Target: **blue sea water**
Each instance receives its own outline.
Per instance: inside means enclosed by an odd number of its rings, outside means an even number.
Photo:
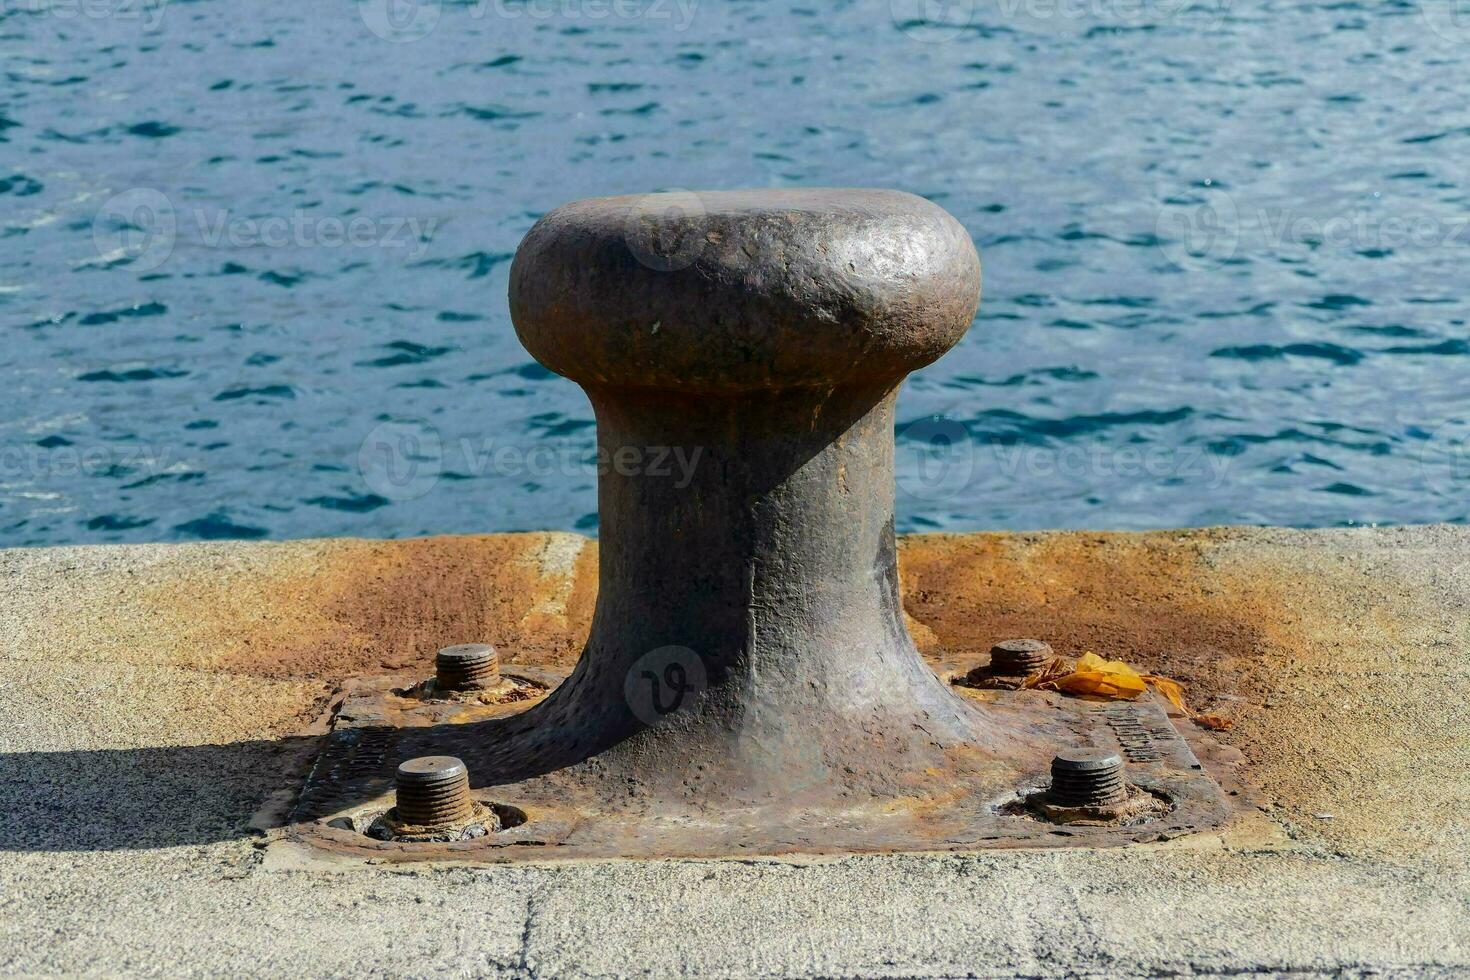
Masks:
[[[974,329],[954,352],[909,380],[899,405],[899,504],[902,530],[1460,521],[1467,517],[1467,299],[1470,24],[1451,3],[1174,0],[912,0],[786,4],[753,0],[312,0],[0,0],[0,546],[235,537],[368,536],[596,526],[592,415],[579,389],[534,364],[513,337],[505,300],[509,256],[536,217],[571,198],[659,189],[821,185],[901,187],[940,202],[970,229],[985,262],[985,296]]]

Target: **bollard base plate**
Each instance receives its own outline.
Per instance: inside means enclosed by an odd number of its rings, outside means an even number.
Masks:
[[[1020,778],[998,790],[994,779],[956,779],[952,773],[906,793],[864,799],[799,792],[735,807],[701,805],[697,799],[622,798],[546,777],[494,786],[483,735],[475,730],[475,722],[524,710],[532,702],[419,704],[402,696],[402,685],[386,681],[361,682],[345,695],[282,838],[345,859],[375,864],[424,861],[486,863],[604,858],[703,858],[951,851],[1003,848],[1105,847],[1166,840],[1223,826],[1237,808],[1205,767],[1213,742],[1191,730],[1187,739],[1158,700],[1098,703],[1037,691],[972,693],[996,721],[1063,732],[1073,743],[1120,749],[1127,761],[1127,778],[1134,787],[1168,803],[1141,818],[1109,824],[1054,821],[1023,802],[1045,788],[1049,777],[1040,759],[1016,760]],[[479,838],[450,842],[379,841],[350,829],[392,804],[393,769],[399,759],[428,754],[453,754],[465,760],[471,772],[472,793],[480,804],[514,808],[525,820]],[[549,689],[557,678],[539,673],[527,679]]]

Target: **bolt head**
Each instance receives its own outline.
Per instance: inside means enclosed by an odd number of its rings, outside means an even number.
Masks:
[[[400,764],[397,770],[397,777],[400,782],[421,784],[442,782],[467,777],[467,769],[462,760],[451,756],[429,756],[410,759]]]
[[[1116,751],[1089,747],[1081,747],[1063,750],[1053,758],[1052,765],[1053,771],[1090,772],[1098,772],[1122,768],[1122,759]]]
[[[1043,641],[1032,639],[1013,639],[999,642],[991,648],[990,672],[997,675],[1025,675],[1040,669],[1046,664],[1053,654],[1051,647]]]
[[[1051,655],[1052,649],[1046,642],[1036,639],[1022,638],[1004,640],[993,645],[992,652],[1015,653],[1041,653]]]
[[[477,664],[496,658],[496,649],[490,644],[461,644],[443,648],[436,653],[436,662],[450,665]]]

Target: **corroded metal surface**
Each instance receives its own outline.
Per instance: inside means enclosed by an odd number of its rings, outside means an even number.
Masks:
[[[862,380],[891,384],[949,350],[969,329],[980,295],[980,261],[964,227],[940,207],[918,196],[893,190],[805,188],[686,192],[580,200],[555,209],[535,224],[517,250],[510,273],[510,309],[520,340],[544,366],[590,389],[610,386],[645,390],[766,394],[796,388],[825,388]]]
[[[1051,779],[1043,762],[1004,788],[956,780],[944,794],[926,793],[880,801],[853,799],[837,807],[819,800],[777,800],[718,812],[676,799],[654,809],[623,804],[565,786],[553,790],[542,780],[488,787],[479,774],[493,770],[495,755],[484,739],[484,710],[479,706],[405,708],[387,685],[360,687],[347,701],[300,798],[288,837],[340,855],[391,861],[536,861],[599,857],[655,858],[953,850],[1017,847],[1098,847],[1167,839],[1225,824],[1233,806],[1157,703],[1094,703],[1046,692],[991,692],[987,709],[1004,723],[1063,732],[1073,743],[1120,751],[1128,760],[1128,782],[1168,800],[1170,810],[1140,823],[1109,827],[1053,824],[1016,803],[1045,789]],[[443,843],[377,841],[342,827],[349,822],[363,825],[391,805],[396,760],[430,752],[453,753],[469,766],[475,799],[523,814],[525,821],[475,840]]]
[[[405,824],[435,830],[463,824],[471,817],[473,808],[469,792],[468,773],[461,759],[451,756],[423,756],[410,759],[398,765],[396,775],[396,819]]]
[[[1115,805],[1126,799],[1128,795],[1120,752],[1109,749],[1086,748],[1064,750],[1053,759],[1051,766],[1052,781],[1049,792],[1052,802],[1060,806],[1074,807]]]
[[[548,214],[529,232],[511,269],[510,303],[517,332],[534,357],[586,389],[598,419],[600,544],[599,590],[588,641],[570,677],[524,712],[485,715],[486,704],[439,703],[432,721],[406,725],[354,704],[300,814],[304,820],[374,789],[364,771],[380,757],[454,753],[469,763],[476,784],[533,816],[515,829],[528,842],[541,826],[571,827],[565,836],[539,840],[575,855],[639,856],[941,848],[1037,839],[1026,815],[1002,810],[1057,752],[1111,733],[1088,708],[1060,698],[978,702],[958,694],[925,666],[908,631],[899,595],[894,527],[893,412],[902,378],[946,352],[967,330],[979,300],[979,260],[961,225],[929,201],[892,191],[794,190],[698,194],[693,212],[662,195],[577,202]],[[1206,823],[1208,797],[1176,763],[1147,777],[1178,804],[1149,837]],[[689,462],[676,479],[653,461],[669,453]],[[679,262],[651,260],[648,244],[679,247]],[[409,704],[394,706],[400,716],[428,714]]]
[[[924,668],[901,618],[893,527],[893,414],[899,382],[955,344],[969,327],[979,297],[979,260],[963,228],[940,207],[894,191],[803,190],[699,193],[692,212],[659,195],[577,202],[549,213],[527,234],[511,271],[510,305],[518,336],[538,360],[584,387],[596,413],[599,457],[611,461],[598,477],[600,557],[598,603],[584,652],[566,683],[531,712],[491,733],[493,779],[512,782],[539,777],[560,785],[557,795],[589,794],[653,809],[691,798],[715,812],[796,796],[836,804],[912,797],[923,782],[1009,780],[1008,765],[1048,740],[1045,731],[990,724]],[[654,263],[638,245],[643,237],[688,248],[678,264]],[[645,464],[668,448],[693,465],[676,475]]]
[[[447,691],[465,691],[495,687],[500,681],[498,656],[493,646],[486,644],[459,644],[439,650],[436,655],[436,682],[439,689]]]

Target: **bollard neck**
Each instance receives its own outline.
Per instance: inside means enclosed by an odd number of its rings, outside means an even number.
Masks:
[[[695,570],[712,559],[748,570],[763,588],[777,589],[779,581],[766,582],[763,572],[781,572],[789,589],[828,591],[874,561],[874,546],[893,519],[892,424],[896,386],[873,385],[860,388],[806,388],[712,396],[630,389],[590,391],[598,420],[600,537],[605,563],[602,587],[617,590],[621,583],[667,578],[676,568]],[[677,597],[667,593],[659,597],[664,606]]]
[[[901,625],[895,568],[892,432],[896,384],[826,389],[792,389],[739,396],[702,396],[628,389],[592,389],[599,431],[600,590],[589,654],[623,666],[656,649],[679,645],[696,653],[710,685],[745,684],[747,697],[786,698],[790,685],[855,683],[875,658],[912,647]]]

